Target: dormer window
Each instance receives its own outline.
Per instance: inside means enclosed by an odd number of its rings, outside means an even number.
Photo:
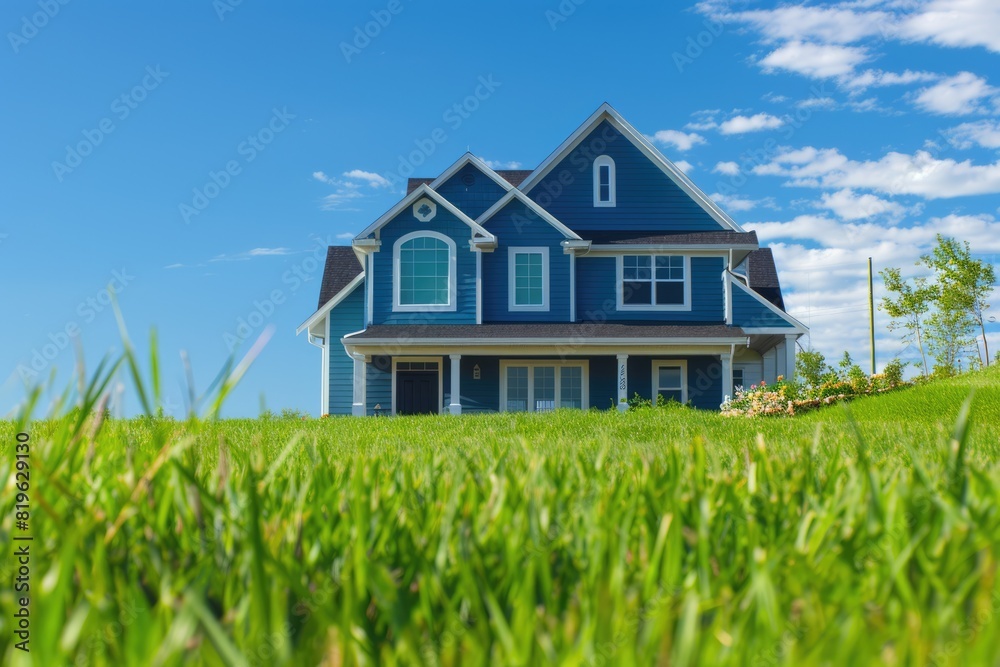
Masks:
[[[615,164],[611,156],[603,155],[595,159],[594,164],[594,207],[616,207],[616,183]]]

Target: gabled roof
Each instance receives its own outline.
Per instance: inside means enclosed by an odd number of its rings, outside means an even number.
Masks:
[[[793,326],[792,327],[800,333],[805,334],[809,332],[808,327],[803,323],[765,298],[749,286],[743,284],[741,280],[737,279],[733,279],[734,274],[730,272],[726,272],[727,283],[732,290],[741,290],[750,296],[759,303]],[[742,325],[744,330],[748,333],[754,333],[760,330],[753,327],[749,327]]]
[[[473,235],[496,241],[494,236],[426,184],[421,184],[401,200],[384,214],[355,237],[355,240],[362,239],[372,234],[383,226],[420,198],[425,196],[433,200],[442,207],[471,228]]]
[[[604,103],[550,155],[519,186],[522,191],[528,192],[568,155],[603,121],[607,121],[624,136],[712,218],[724,228],[738,232],[745,231],[701,190],[679,169],[665,157],[615,110],[609,104]]]
[[[512,188],[492,206],[478,218],[477,222],[485,227],[488,221],[512,201],[516,199],[525,205],[533,212],[569,239],[581,240],[581,237],[516,188]]]
[[[447,181],[464,167],[470,163],[482,173],[492,180],[505,191],[509,191],[513,186],[500,176],[480,159],[472,154],[467,152],[447,169],[439,176],[428,184],[430,188],[435,190]]]
[[[353,279],[363,272],[363,268],[352,248],[348,246],[329,246],[322,280],[317,308],[320,308],[347,286]]]
[[[771,248],[761,248],[750,253],[746,260],[747,276],[750,288],[779,308],[783,310],[785,309],[778,276]]]
[[[359,286],[364,282],[364,271],[353,248],[346,246],[329,246],[320,292],[318,310],[297,328],[296,335],[322,321],[326,314],[342,301]]]

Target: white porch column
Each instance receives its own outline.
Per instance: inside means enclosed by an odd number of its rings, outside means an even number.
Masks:
[[[366,365],[363,359],[354,358],[353,394],[352,413],[353,416],[366,416],[365,382]]]
[[[450,378],[450,397],[449,412],[453,415],[460,415],[462,411],[462,407],[460,401],[460,367],[461,355],[457,354],[449,355],[450,361],[450,369],[451,373]]]
[[[732,367],[732,353],[720,355],[720,359],[722,372],[722,387],[723,401],[733,397]]]
[[[625,412],[628,408],[628,404],[624,402],[627,398],[628,378],[627,364],[628,354],[617,354],[617,360],[618,364],[617,381],[618,390],[617,393],[618,400],[617,407],[620,412]]]
[[[785,340],[786,366],[785,381],[793,381],[795,377],[796,345],[797,335],[787,335],[786,333]]]

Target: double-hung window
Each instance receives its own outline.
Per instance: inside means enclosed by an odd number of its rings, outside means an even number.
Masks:
[[[549,253],[547,247],[511,247],[508,252],[509,289],[508,310],[513,311],[549,311]]]
[[[405,235],[394,243],[394,311],[415,311],[438,310],[452,311],[456,309],[456,246],[452,239],[436,232],[424,231]]]
[[[667,400],[673,399],[683,404],[687,402],[687,363],[681,359],[674,361],[654,361],[652,371],[653,384],[652,391],[654,403],[658,395]]]
[[[680,255],[623,255],[619,260],[618,306],[622,309],[643,310],[690,310],[690,262],[688,257]]]

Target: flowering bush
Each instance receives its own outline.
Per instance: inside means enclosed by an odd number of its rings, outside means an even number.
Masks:
[[[723,403],[721,407],[723,416],[756,416],[791,415],[858,396],[879,393],[895,389],[907,384],[902,378],[902,365],[895,361],[888,364],[884,373],[870,376],[854,370],[841,376],[833,375],[826,376],[820,384],[806,386],[787,381],[779,375],[776,383],[769,385],[764,381],[745,390],[741,387],[736,387],[735,396]]]

